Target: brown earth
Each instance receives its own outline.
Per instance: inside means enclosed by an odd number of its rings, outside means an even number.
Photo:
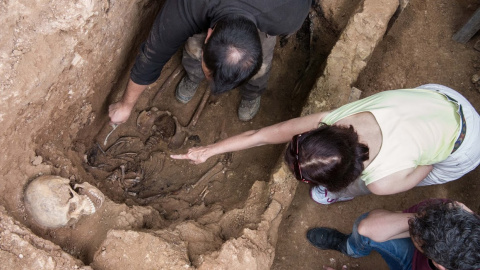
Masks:
[[[211,158],[201,166],[170,159],[168,154],[185,152],[189,147],[208,144],[222,138],[298,116],[303,112],[313,110],[308,99],[317,78],[325,66],[324,62],[351,16],[362,1],[340,1],[324,1],[312,10],[310,18],[295,35],[278,39],[269,86],[262,99],[262,108],[251,122],[240,122],[235,114],[240,99],[236,90],[209,99],[195,126],[189,129],[186,143],[177,149],[167,147],[172,125],[168,117],[152,125],[143,121],[144,130],[137,127],[137,117],[144,111],[155,107],[176,116],[181,127],[189,125],[206,87],[206,83],[187,106],[174,101],[174,88],[180,76],[157,96],[159,90],[180,62],[180,53],[168,63],[158,81],[150,86],[138,102],[128,122],[119,126],[103,144],[111,128],[107,123],[106,106],[121,96],[137,46],[149,29],[122,31],[128,23],[149,24],[149,20],[141,21],[133,14],[142,14],[149,19],[160,7],[156,2],[138,2],[127,6],[103,1],[87,5],[80,17],[51,16],[56,24],[44,24],[43,17],[9,17],[12,44],[1,43],[2,58],[12,70],[3,72],[2,97],[7,105],[0,113],[4,127],[1,145],[5,150],[1,162],[1,201],[18,226],[27,226],[41,239],[26,237],[28,229],[11,229],[13,225],[3,226],[0,258],[12,269],[28,268],[35,264],[22,258],[39,250],[48,249],[45,256],[56,263],[37,265],[37,269],[66,269],[68,254],[82,261],[71,259],[70,265],[100,269],[177,269],[184,268],[219,269],[321,269],[321,264],[338,268],[345,263],[352,269],[386,269],[378,253],[363,259],[352,259],[334,252],[317,250],[306,242],[305,233],[308,228],[319,226],[335,227],[344,232],[349,232],[355,218],[364,212],[377,208],[400,210],[426,198],[447,197],[463,202],[472,209],[480,211],[479,169],[447,185],[419,188],[393,196],[363,196],[352,201],[325,206],[315,204],[308,196],[309,185],[295,183],[280,164],[284,145],[265,146]],[[413,0],[390,21],[390,27],[368,60],[368,64],[353,85],[363,91],[362,98],[383,90],[414,87],[427,83],[443,84],[458,90],[480,111],[480,92],[470,78],[480,72],[480,52],[472,48],[480,38],[478,34],[466,44],[456,43],[450,38],[480,6],[475,0]],[[101,210],[72,226],[59,229],[47,229],[35,224],[25,212],[22,201],[22,187],[38,174],[56,174],[78,182],[87,181],[97,186],[108,198]],[[29,241],[34,248],[22,251],[23,244],[15,234]],[[35,23],[41,25],[43,37],[34,36]],[[1,6],[3,10],[17,10],[12,3]],[[116,51],[115,56],[109,56],[105,51]],[[330,104],[339,98],[330,95]],[[378,12],[384,12],[379,3]],[[21,28],[26,34],[18,34]],[[124,168],[124,178],[120,166]]]

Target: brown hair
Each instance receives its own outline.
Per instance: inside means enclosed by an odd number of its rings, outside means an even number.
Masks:
[[[298,139],[298,162],[304,178],[316,185],[323,185],[330,191],[337,192],[345,188],[356,179],[358,178],[364,169],[363,162],[369,158],[369,151],[368,146],[359,142],[358,135],[352,126],[323,125],[318,128],[303,134]],[[288,149],[285,154],[285,161],[292,170],[296,157]]]

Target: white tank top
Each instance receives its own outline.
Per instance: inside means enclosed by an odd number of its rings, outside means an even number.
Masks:
[[[369,112],[373,114],[382,132],[382,144],[378,154],[372,162],[365,168],[360,177],[367,185],[393,173],[420,165],[428,165],[437,163],[447,158],[452,151],[460,128],[460,117],[457,112],[458,106],[449,100],[443,95],[433,91],[420,89],[401,89],[384,91],[366,98],[347,104],[333,111],[324,118],[323,122],[330,125],[346,117],[362,112]]]

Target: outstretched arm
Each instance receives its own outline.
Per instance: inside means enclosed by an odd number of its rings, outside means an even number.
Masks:
[[[408,220],[413,217],[414,217],[415,213],[408,213],[394,212],[382,209],[377,209],[370,212],[367,217],[361,221],[358,227],[358,232],[362,235],[367,237],[377,242],[382,242],[394,239],[409,237],[409,229]]]
[[[177,159],[190,159],[193,163],[197,164],[205,162],[209,157],[220,154],[230,152],[242,150],[258,146],[269,144],[278,144],[288,142],[294,135],[308,131],[317,128],[324,116],[329,112],[324,112],[292,119],[256,130],[252,130],[244,132],[213,144],[202,147],[197,147],[189,149],[187,154],[171,155],[172,158]]]
[[[379,195],[387,195],[399,193],[411,189],[417,185],[432,171],[433,167],[432,165],[422,165],[415,168],[406,169],[392,174],[378,180],[366,186],[372,193]]]
[[[109,105],[109,116],[111,120],[111,124],[121,124],[127,121],[130,115],[133,108],[142,92],[146,89],[147,85],[141,85],[137,84],[130,79],[122,98],[119,102]]]
[[[141,46],[140,50],[130,74],[130,80],[121,101],[110,105],[109,110],[109,115],[111,120],[111,124],[120,124],[127,121],[135,104],[142,93],[148,85],[156,81],[159,77],[164,66],[185,42],[190,37],[196,33],[198,33],[210,25],[207,17],[197,16],[194,20],[192,15],[197,15],[202,10],[206,10],[204,1],[183,1],[167,0],[164,4],[153,25],[149,35],[145,43]]]

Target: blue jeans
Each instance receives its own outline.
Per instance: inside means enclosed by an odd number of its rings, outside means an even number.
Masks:
[[[412,261],[415,248],[410,238],[404,238],[391,240],[383,242],[376,242],[367,237],[363,236],[358,233],[358,226],[361,221],[368,216],[367,212],[358,218],[353,226],[353,230],[347,241],[347,252],[349,256],[357,258],[369,255],[372,250],[377,251],[387,263],[390,269],[400,269],[404,270],[412,268]]]

